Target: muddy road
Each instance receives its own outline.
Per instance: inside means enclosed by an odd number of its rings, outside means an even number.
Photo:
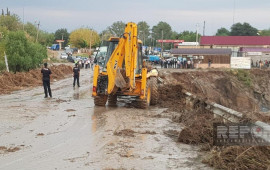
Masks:
[[[171,117],[160,116],[165,108],[152,107],[147,110],[138,109],[130,107],[123,102],[120,102],[117,107],[111,108],[95,107],[91,95],[91,83],[92,71],[88,70],[81,70],[81,87],[72,88],[72,77],[57,81],[51,83],[53,98],[44,99],[43,88],[41,87],[18,91],[8,95],[0,95],[0,114],[0,169],[10,170],[19,169],[119,169],[209,169],[206,165],[202,164],[197,147],[176,142],[175,138],[181,129],[181,125],[171,121]]]

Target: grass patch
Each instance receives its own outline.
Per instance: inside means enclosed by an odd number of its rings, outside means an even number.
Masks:
[[[230,70],[230,73],[235,76],[236,76],[239,81],[240,81],[245,85],[249,87],[251,87],[252,83],[252,81],[249,70],[237,69],[233,70]]]
[[[88,53],[81,53],[79,54],[74,54],[74,56],[76,56],[87,57],[88,59],[89,55]]]

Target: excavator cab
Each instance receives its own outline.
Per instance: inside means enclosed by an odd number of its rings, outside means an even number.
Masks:
[[[134,23],[128,23],[126,26],[125,31],[122,37],[118,38],[114,37],[110,38],[106,56],[102,65],[97,64],[95,66],[93,78],[93,87],[92,96],[94,97],[94,101],[95,105],[100,106],[104,106],[108,100],[108,105],[112,106],[116,105],[117,98],[121,96],[131,96],[136,98],[136,106],[140,108],[147,108],[151,104],[156,104],[158,99],[157,82],[157,77],[158,73],[157,70],[150,70],[143,66],[142,41],[137,39],[137,25]]]
[[[97,59],[97,64],[101,67],[103,72],[106,72],[106,65],[110,58],[113,52],[117,46],[119,42],[119,38],[115,37],[111,37],[108,42],[107,52],[105,58],[99,59],[104,56],[103,55],[98,53],[96,57]],[[138,54],[137,61],[136,74],[141,74],[142,69],[143,65],[143,60],[142,45],[142,41],[138,40]]]

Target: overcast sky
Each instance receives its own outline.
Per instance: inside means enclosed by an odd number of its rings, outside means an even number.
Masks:
[[[34,21],[40,21],[41,29],[50,32],[54,32],[60,28],[67,28],[69,32],[82,26],[89,27],[100,33],[114,22],[118,21],[129,22],[131,21],[137,23],[140,21],[146,21],[151,27],[155,25],[160,21],[164,21],[171,25],[173,31],[181,32],[185,30],[196,31],[196,24],[199,23],[199,32],[203,34],[203,23],[205,20],[206,24],[205,31],[206,35],[213,35],[221,26],[229,29],[234,22],[248,22],[254,27],[260,30],[270,28],[270,0],[184,0],[101,0],[97,1],[91,0],[0,0],[0,9],[10,8],[11,13],[18,14],[23,21],[23,12],[25,24],[28,21],[34,23]]]

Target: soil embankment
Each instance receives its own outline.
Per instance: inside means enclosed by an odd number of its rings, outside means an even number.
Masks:
[[[17,90],[20,90],[25,88],[34,87],[42,85],[42,78],[41,69],[34,69],[36,70],[31,70],[28,72],[18,72],[15,74],[6,72],[0,75],[0,94],[7,94]],[[51,78],[51,81],[62,79],[66,77],[68,75],[72,73],[72,67],[67,65],[62,64],[60,65],[54,65],[48,68],[50,68],[52,72]]]

